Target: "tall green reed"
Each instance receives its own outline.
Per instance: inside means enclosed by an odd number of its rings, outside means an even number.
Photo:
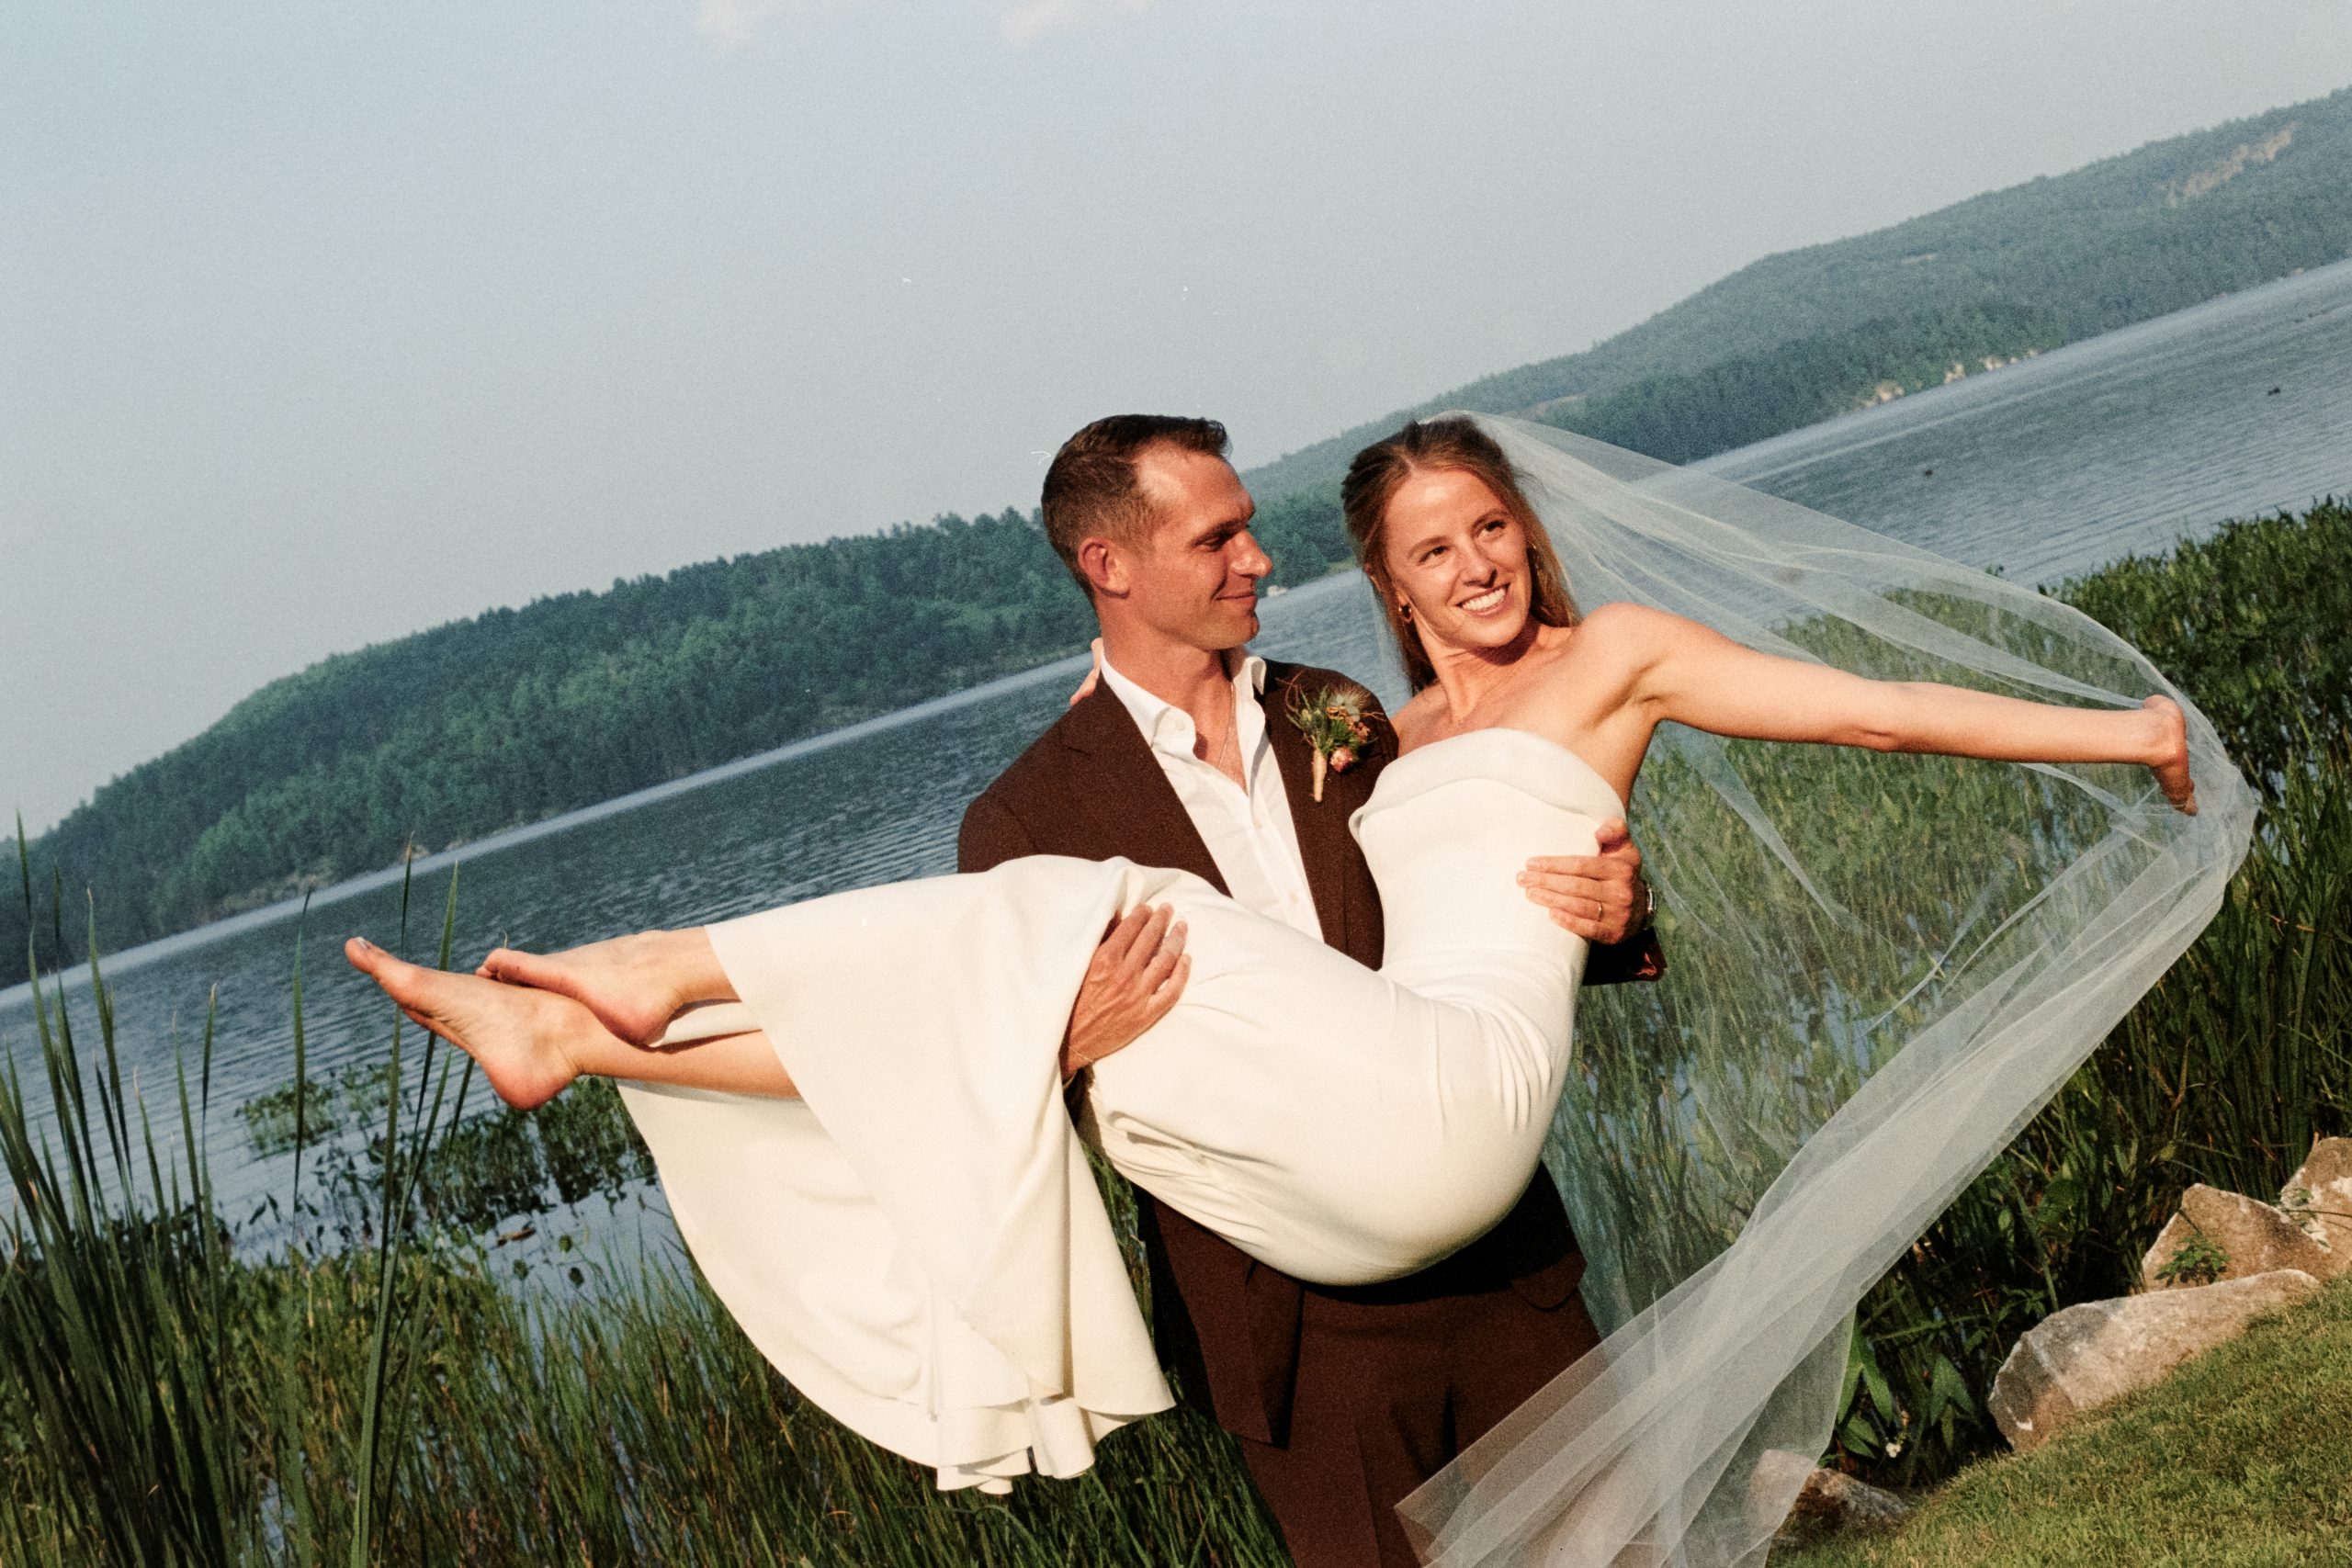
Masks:
[[[1993,1375],[2018,1337],[2056,1307],[2135,1289],[2141,1258],[2188,1184],[2200,1182],[2273,1199],[2317,1137],[2352,1134],[2352,576],[2341,569],[2352,547],[2352,508],[2330,500],[2301,514],[2238,522],[2161,557],[2130,558],[2054,591],[2143,649],[2199,703],[2265,797],[2254,847],[2213,923],[2012,1145],[1863,1302],[1839,1446],[1856,1467],[1905,1484],[1929,1482],[2000,1442],[1984,1405]]]
[[[215,1021],[208,1007],[197,1093],[191,1094],[185,1058],[175,1051],[175,1095],[181,1151],[165,1160],[136,1085],[125,1082],[110,989],[100,961],[91,961],[87,993],[99,1036],[94,1058],[79,1039],[65,985],[32,970],[32,1017],[51,1121],[44,1126],[13,1057],[0,1070],[0,1153],[10,1186],[0,1279],[0,1561],[204,1565],[324,1560],[329,1540],[346,1541],[351,1562],[367,1562],[386,1483],[380,1455],[405,1444],[401,1357],[427,1316],[414,1303],[445,1294],[436,1269],[402,1258],[407,1199],[439,1128],[439,1100],[402,1134],[394,1111],[385,1135],[403,1180],[388,1183],[380,1244],[368,1258],[310,1260],[299,1247],[277,1264],[241,1260],[218,1211],[205,1149]],[[375,1313],[355,1445],[347,1429],[319,1427],[318,1353],[353,1316]],[[89,953],[101,952],[92,911]]]
[[[0,1137],[18,1208],[0,1280],[0,1562],[73,1564],[546,1563],[909,1565],[1155,1562],[1277,1568],[1286,1560],[1223,1434],[1189,1414],[1113,1435],[1096,1473],[1072,1485],[1027,1485],[1011,1499],[937,1495],[928,1472],[876,1449],[797,1398],[666,1242],[613,1268],[579,1273],[579,1289],[502,1290],[481,1242],[435,1225],[427,1199],[465,1111],[471,1065],[398,1025],[367,1100],[380,1118],[362,1244],[315,1256],[297,1238],[272,1257],[241,1257],[219,1218],[204,1156],[204,1099],[178,1077],[181,1154],[166,1168],[119,1067],[106,977],[89,985],[107,1055],[95,1065],[74,1056],[73,1009],[46,976],[36,998],[62,1155],[50,1150],[14,1072],[0,1079]],[[441,923],[439,961],[448,962],[455,886]],[[611,1129],[576,1115],[554,1125],[607,1137]],[[209,1083],[212,1035],[209,1019],[198,1083]]]
[[[0,1072],[0,1150],[13,1191],[0,1283],[0,1416],[12,1472],[38,1468],[54,1480],[36,1510],[0,1525],[0,1540],[86,1543],[113,1562],[230,1564],[249,1548],[253,1476],[243,1461],[226,1325],[231,1316],[224,1229],[216,1219],[183,1064],[176,1087],[186,1158],[167,1164],[159,1154],[144,1109],[125,1091],[112,1009],[96,963],[91,972],[101,1052],[87,1074],[62,993],[34,976],[32,1002],[42,1072],[56,1113],[55,1140],[35,1130],[19,1066],[12,1058]],[[209,1065],[213,1037],[209,1015],[203,1049]]]
[[[2352,539],[2352,513],[2330,502],[2303,515],[2233,525],[2163,559],[2126,561],[2058,592],[2100,615],[2197,699],[2264,788],[2267,810],[2219,918],[2012,1145],[1867,1296],[1858,1318],[1838,1444],[1850,1463],[1901,1483],[1926,1482],[1998,1441],[1984,1403],[1994,1373],[2018,1336],[2056,1306],[2132,1289],[2140,1256],[2189,1180],[2272,1196],[2316,1136],[2352,1125],[2352,578],[2337,567]],[[2090,863],[2075,856],[2110,832],[2107,798],[2147,795],[2135,769],[2080,770],[2093,788],[1983,762],[1672,739],[1645,764],[1637,826],[1671,907],[1667,949],[1684,959],[1658,987],[1591,990],[1580,1001],[1581,1073],[1563,1102],[1571,1208],[1595,1265],[1587,1290],[1603,1321],[1620,1321],[1727,1245],[1781,1163],[1905,1038],[1926,1000],[1967,996],[1969,963],[1988,976],[2032,964],[2051,911],[2080,892],[2051,880],[2059,865],[2095,872],[2075,880],[2113,887],[2140,863],[2136,838]],[[2105,689],[2130,692],[2141,678],[2120,658],[1945,595],[1904,593],[1906,610]],[[1902,679],[1981,680],[1829,619],[1780,629],[1839,666]],[[1743,807],[1775,827],[1785,858],[1747,829]]]

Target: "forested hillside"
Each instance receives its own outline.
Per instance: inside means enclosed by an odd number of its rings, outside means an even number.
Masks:
[[[394,861],[409,843],[438,848],[662,781],[1041,660],[1082,644],[1091,618],[1031,519],[1012,512],[736,558],[485,615],[328,660],[261,690],[195,740],[113,781],[31,847],[31,874],[44,907],[61,891],[66,914],[36,934],[44,964],[81,955],[81,890],[94,893],[102,946],[114,949]],[[2352,254],[2352,88],[2326,98],[2142,149],[2071,174],[1986,195],[1877,232],[1762,259],[1596,348],[1489,378],[1423,405],[1522,412],[1671,460],[1688,460]],[[1401,412],[1253,472],[1261,537],[1283,581],[1305,581],[1348,558],[1335,481],[1356,446],[1396,426]],[[0,982],[21,977],[27,944],[19,899],[0,897]]]
[[[432,849],[613,796],[1008,671],[1083,645],[1092,627],[1082,599],[1031,519],[1013,512],[748,555],[503,610],[329,660],[264,688],[197,739],[110,783],[31,847],[41,905],[59,884],[68,890],[62,934],[46,920],[38,935],[44,964],[81,953],[81,888],[95,888],[102,948],[113,949],[396,861],[412,841]],[[0,898],[0,976],[21,978],[26,945],[20,898]]]
[[[1879,398],[1882,382],[1913,392],[1962,369],[2088,336],[2352,254],[2352,88],[2326,97],[2152,145],[2070,173],[1990,193],[1871,233],[1762,258],[1592,349],[1495,375],[1346,432],[1244,476],[1261,497],[1336,481],[1351,452],[1411,415],[1456,407],[1504,413],[1540,408],[1559,423],[1671,460],[1685,460],[1778,433]]]

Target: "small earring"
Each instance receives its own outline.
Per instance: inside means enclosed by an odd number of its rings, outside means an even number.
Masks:
[[[1399,601],[1397,608],[1401,619],[1408,623],[1412,621],[1412,611],[1409,603]]]

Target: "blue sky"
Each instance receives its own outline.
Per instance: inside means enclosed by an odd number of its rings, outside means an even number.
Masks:
[[[107,778],[198,732],[255,686],[324,656],[500,604],[773,544],[1034,501],[1043,455],[1084,419],[1127,407],[1216,412],[1255,462],[1488,371],[1586,346],[1759,254],[1871,229],[1970,195],[2352,83],[2348,0],[1919,0],[1906,4],[1339,0],[447,0],[336,6],[24,4],[0,16],[0,798],[38,831]]]

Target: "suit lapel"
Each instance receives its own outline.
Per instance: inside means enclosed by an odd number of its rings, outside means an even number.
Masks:
[[[1206,846],[1131,716],[1105,684],[1073,707],[1058,727],[1064,746],[1088,764],[1085,785],[1069,792],[1102,842],[1121,845],[1119,852],[1139,863],[1192,871],[1223,893],[1229,891]]]
[[[1324,801],[1317,803],[1313,796],[1312,749],[1304,733],[1287,717],[1288,708],[1300,694],[1293,690],[1296,668],[1269,661],[1263,700],[1270,741],[1281,773],[1310,893],[1327,944],[1348,951],[1348,904],[1344,885],[1350,845],[1347,808],[1340,805],[1328,781]]]

